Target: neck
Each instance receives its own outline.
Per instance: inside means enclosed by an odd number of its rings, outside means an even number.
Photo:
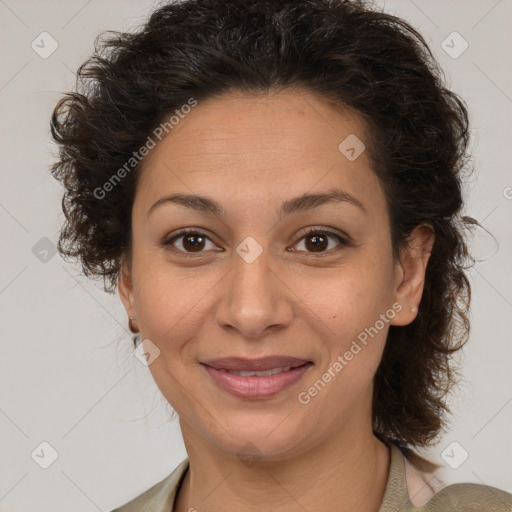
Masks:
[[[363,512],[377,512],[381,505],[388,477],[390,458],[389,449],[371,433],[371,429],[350,435],[340,431],[338,435],[330,437],[328,441],[294,457],[276,461],[259,460],[253,463],[241,460],[234,455],[220,451],[198,436],[185,422],[180,419],[181,426],[190,464],[176,501],[176,512],[198,510],[202,512],[252,510],[262,512],[279,510],[283,512],[310,510],[345,512],[356,510]]]

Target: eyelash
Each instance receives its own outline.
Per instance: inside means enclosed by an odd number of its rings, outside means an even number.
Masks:
[[[312,227],[307,230],[296,243],[295,245],[302,240],[313,234],[319,235],[329,235],[338,239],[342,247],[318,253],[308,253],[315,257],[322,258],[320,257],[330,256],[333,252],[337,252],[343,248],[351,245],[347,238],[343,237],[338,233],[329,229],[321,228],[323,229]],[[171,238],[163,242],[162,241],[162,246],[167,247],[171,246],[172,249],[180,253],[180,256],[189,257],[196,257],[204,252],[190,253],[177,249],[172,245],[174,241],[189,234],[201,235],[211,241],[204,233],[196,229],[191,228],[187,228],[180,231]],[[305,252],[304,250],[299,252]]]

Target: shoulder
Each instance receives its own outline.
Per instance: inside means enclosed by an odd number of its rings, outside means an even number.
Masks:
[[[512,512],[512,494],[493,487],[478,484],[463,483],[459,484],[452,484],[438,491],[432,497],[424,506],[416,510],[424,512],[438,512],[436,511],[451,512],[461,511],[468,512]]]
[[[120,507],[113,510],[110,512],[168,512],[172,511],[177,490],[188,468],[189,462],[188,457],[179,464],[174,471],[165,478],[142,493]]]
[[[512,494],[490,486],[471,483],[459,483],[446,486],[437,478],[436,473],[428,473],[422,472],[414,467],[397,447],[392,446],[392,459],[387,492],[380,512],[406,512],[512,512]]]

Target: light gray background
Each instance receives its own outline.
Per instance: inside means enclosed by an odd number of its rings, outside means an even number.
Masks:
[[[156,387],[147,369],[133,356],[125,313],[117,296],[109,296],[102,291],[99,283],[80,278],[78,268],[63,262],[59,255],[48,254],[46,264],[32,250],[45,237],[56,243],[61,216],[61,188],[49,175],[53,149],[49,137],[49,118],[60,93],[73,88],[75,70],[91,52],[94,36],[106,29],[127,30],[143,22],[157,2],[129,0],[29,1],[0,0],[2,69],[0,81],[1,121],[1,165],[0,220],[2,245],[0,287],[1,324],[0,393],[0,511],[19,512],[50,510],[54,512],[110,510],[164,478],[186,455],[177,422],[167,422],[171,410]],[[511,263],[511,123],[512,97],[510,60],[512,5],[510,0],[450,1],[386,0],[386,9],[412,22],[426,38],[445,69],[450,85],[467,100],[475,133],[473,144],[477,174],[469,185],[468,211],[496,236],[499,248],[486,236],[477,236],[477,254],[485,259],[470,272],[474,292],[471,339],[463,354],[464,380],[451,401],[455,417],[449,431],[429,454],[440,463],[443,450],[455,440],[470,456],[457,470],[448,467],[441,473],[446,482],[469,481],[497,486],[511,492],[512,426]],[[58,50],[44,60],[30,47],[33,40],[45,30],[58,42]],[[58,452],[58,459],[45,471],[30,456],[44,440]],[[469,48],[455,60],[440,45],[455,30],[469,43]],[[455,458],[462,456],[457,444],[451,455]]]

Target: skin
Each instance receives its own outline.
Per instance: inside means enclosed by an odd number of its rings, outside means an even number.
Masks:
[[[414,320],[423,289],[425,270],[434,239],[429,227],[416,227],[408,248],[397,261],[393,258],[386,201],[380,181],[373,172],[367,149],[354,162],[347,159],[337,148],[350,133],[365,141],[365,126],[358,114],[336,108],[312,92],[289,90],[262,95],[251,95],[232,92],[200,102],[146,157],[132,209],[132,253],[123,266],[118,283],[120,297],[137,330],[159,348],[161,354],[148,366],[162,394],[177,412],[191,466],[177,498],[177,511],[184,512],[193,507],[200,511],[326,511],[378,511],[388,478],[390,450],[372,435],[371,409],[373,376],[381,359],[389,325],[405,325]],[[315,363],[298,383],[274,396],[259,400],[237,398],[220,389],[198,361],[231,356],[255,358],[268,355],[289,355]],[[323,375],[364,329],[371,326],[395,304],[402,308],[306,406],[296,398]],[[348,202],[332,203],[279,218],[278,207],[286,200],[307,193],[320,193],[335,187],[360,200],[363,209]],[[169,202],[148,211],[157,200],[171,193],[195,194],[210,197],[222,205],[228,215],[222,219]],[[304,237],[307,227],[331,228],[350,241],[346,246],[331,234],[319,251],[327,255],[318,258],[311,235]],[[263,252],[249,264],[235,250],[248,235],[257,241]],[[185,235],[164,246],[182,228],[194,228],[208,237],[198,250]],[[260,460],[250,466],[236,455],[248,442]]]

